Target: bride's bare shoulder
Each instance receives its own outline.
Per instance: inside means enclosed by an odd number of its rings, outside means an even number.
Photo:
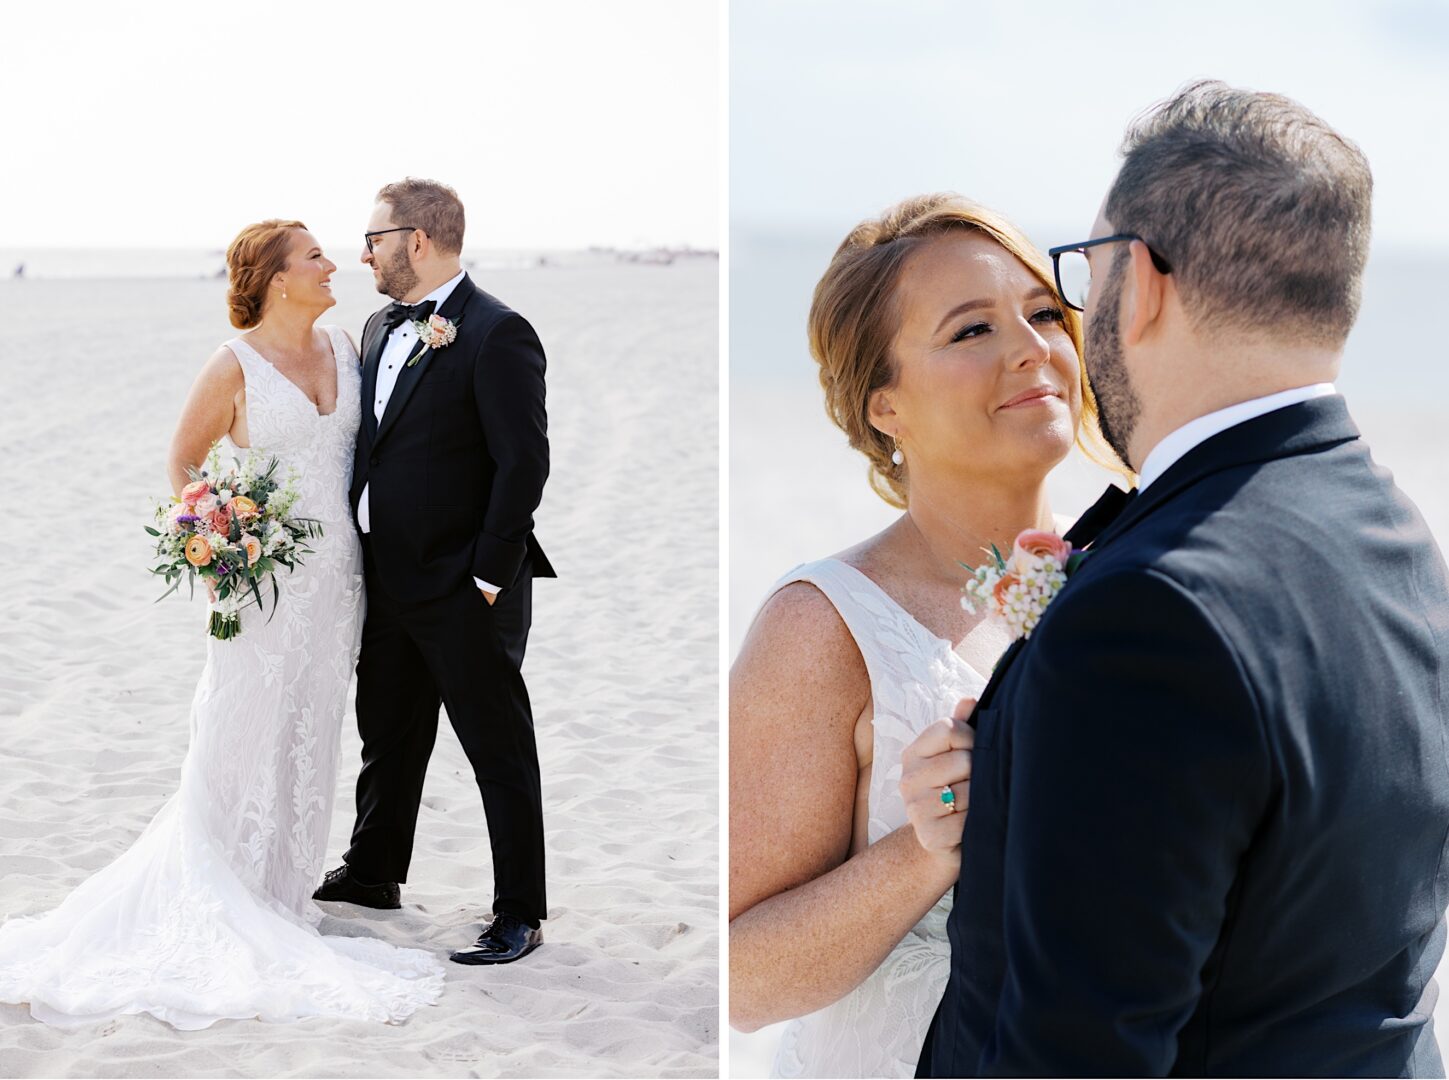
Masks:
[[[814,651],[816,644],[834,645],[843,641],[853,641],[835,606],[817,586],[804,579],[784,585],[772,593],[761,607],[747,634],[744,648],[764,644],[772,648],[798,640],[808,651]]]
[[[807,581],[794,581],[776,590],[764,603],[752,623],[730,672],[731,715],[788,718],[792,724],[813,719],[815,726],[851,725],[870,695],[869,678],[862,654],[835,606],[821,590]]]
[[[202,366],[196,378],[196,386],[215,391],[229,390],[234,391],[244,388],[244,373],[239,359],[229,344],[222,344],[209,356]]]

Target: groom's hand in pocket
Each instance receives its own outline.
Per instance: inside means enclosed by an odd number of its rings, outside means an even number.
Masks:
[[[959,868],[961,838],[968,807],[974,730],[965,722],[977,703],[972,699],[962,699],[949,720],[940,721],[926,729],[903,751],[900,789],[911,825],[922,848],[935,857]],[[949,802],[942,799],[948,786],[952,797]]]

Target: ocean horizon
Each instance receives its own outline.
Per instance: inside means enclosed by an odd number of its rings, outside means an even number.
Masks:
[[[208,279],[225,276],[225,248],[116,246],[52,247],[22,246],[0,247],[0,280],[11,280]],[[666,266],[681,261],[718,258],[717,250],[677,246],[615,247],[595,246],[580,248],[466,248],[461,256],[463,268],[471,272],[498,270],[539,270],[624,263]],[[371,273],[360,261],[361,239],[353,238],[344,246],[323,240],[324,250],[338,266],[338,273],[362,275]]]

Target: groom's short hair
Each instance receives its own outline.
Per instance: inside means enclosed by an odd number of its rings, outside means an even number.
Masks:
[[[377,192],[376,201],[389,203],[395,224],[423,230],[443,255],[461,254],[465,225],[464,207],[455,190],[437,181],[409,177],[386,185]]]
[[[1370,240],[1372,177],[1367,159],[1358,147],[1300,104],[1284,96],[1232,88],[1216,80],[1193,82],[1135,119],[1121,147],[1125,161],[1108,195],[1105,213],[1114,230],[1138,234],[1168,262],[1196,327],[1246,331],[1340,346],[1356,319]]]

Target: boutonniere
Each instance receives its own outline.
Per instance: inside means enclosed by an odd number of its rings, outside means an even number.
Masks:
[[[458,322],[434,313],[426,320],[414,320],[412,325],[423,347],[407,361],[406,366],[413,366],[427,349],[441,349],[452,343],[456,339]]]
[[[974,614],[979,603],[990,615],[1003,619],[1016,639],[1029,637],[1050,603],[1089,553],[1075,548],[1055,533],[1028,529],[1016,538],[1010,558],[1004,557],[994,544],[987,552],[992,560],[976,569],[960,564],[973,575],[963,588],[962,607]]]

